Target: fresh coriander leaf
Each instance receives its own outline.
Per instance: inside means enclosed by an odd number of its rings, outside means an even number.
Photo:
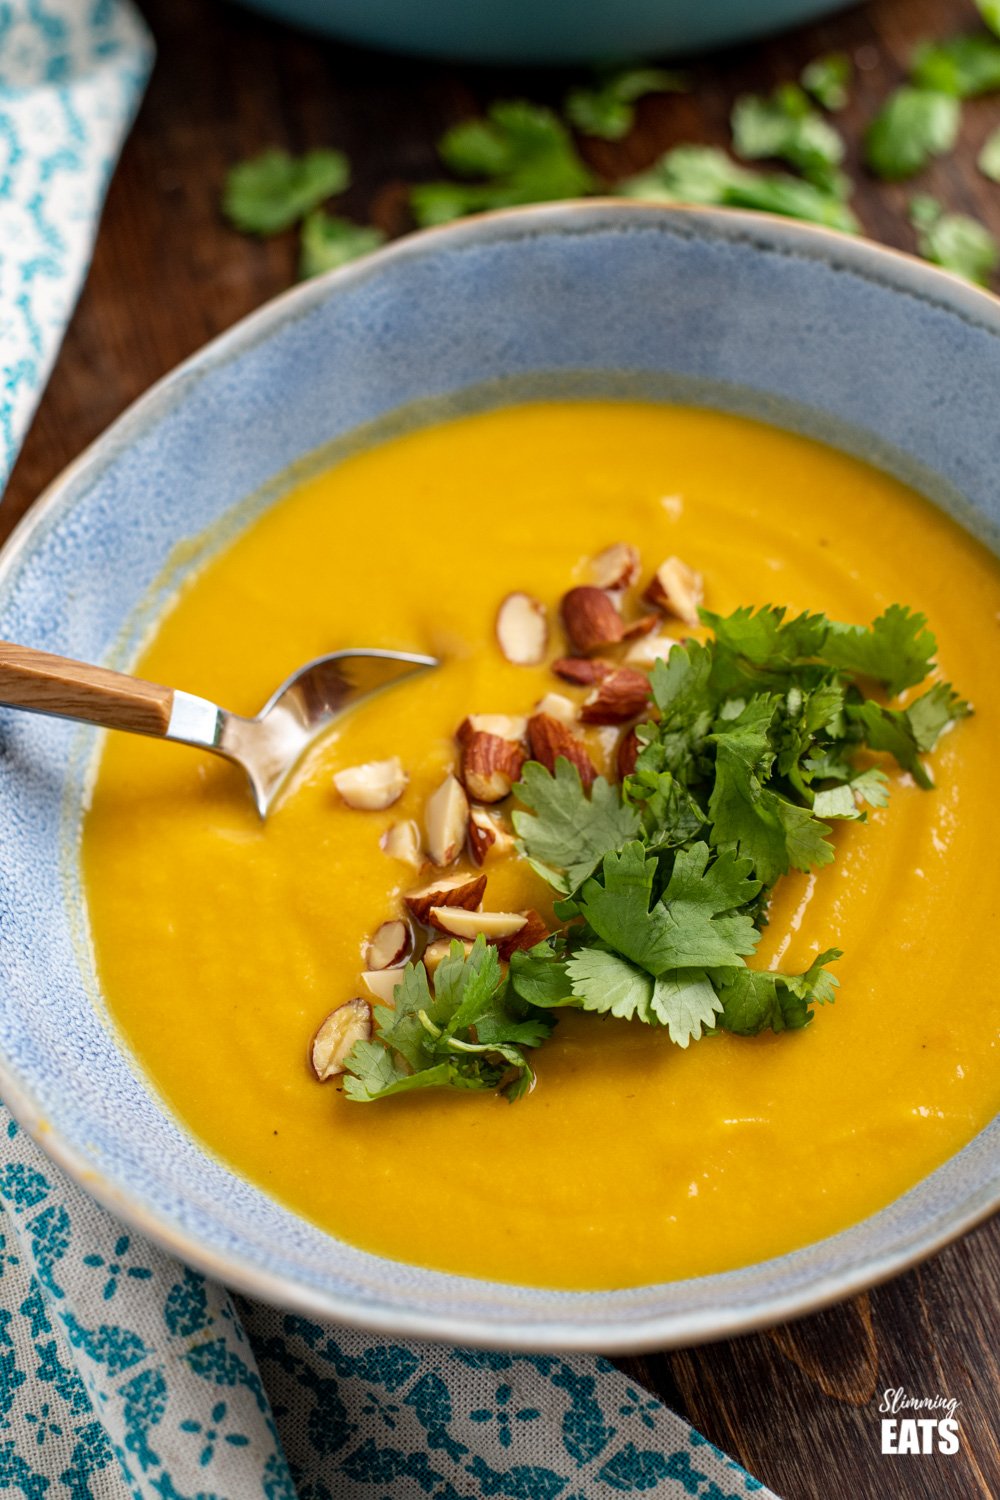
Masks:
[[[358,225],[346,219],[329,215],[323,209],[314,209],[304,220],[301,233],[299,275],[303,280],[339,267],[378,248],[385,240],[385,233],[376,227]]]
[[[974,0],[984,22],[996,35],[1000,36],[1000,0]]]
[[[490,180],[479,183],[432,183],[418,185],[411,190],[411,206],[418,223],[425,227],[484,210],[577,197],[593,192],[598,183],[579,155],[567,129],[552,111],[523,101],[500,101],[490,107],[487,119],[462,123],[448,131],[438,146],[443,162],[460,176],[481,176]]]
[[[812,1019],[811,1006],[815,1003],[832,1003],[838,981],[826,971],[826,966],[841,956],[839,950],[831,949],[820,954],[808,970],[798,976],[746,968],[712,976],[718,985],[724,1028],[741,1035],[755,1035],[768,1028],[776,1032],[801,1028]]]
[[[899,604],[891,604],[868,628],[831,622],[820,651],[824,661],[835,667],[874,678],[885,683],[890,693],[895,694],[922,681],[930,671],[936,650],[936,641],[924,615]]]
[[[787,174],[754,172],[733,162],[723,151],[709,146],[686,145],[676,147],[667,153],[649,170],[619,184],[617,191],[624,196],[648,201],[681,202],[749,208],[818,223],[850,233],[858,232],[858,221],[840,196]]]
[[[339,151],[318,149],[295,159],[282,149],[272,149],[231,168],[226,180],[222,204],[225,215],[238,230],[263,236],[272,235],[291,226],[329,197],[342,192],[348,185],[350,176],[347,158]]]
[[[844,143],[838,132],[813,106],[803,89],[795,83],[778,85],[770,96],[745,95],[737,99],[731,114],[733,142],[736,154],[747,160],[774,158],[786,161],[819,187],[845,198],[847,192],[838,170],[845,153]]]
[[[830,53],[812,60],[803,70],[800,80],[803,87],[826,110],[836,112],[842,110],[848,102],[848,90],[853,74],[851,61],[847,53]]]
[[[638,1019],[648,1023],[651,1019],[650,1010],[654,981],[650,974],[635,966],[619,953],[591,947],[584,947],[575,952],[568,960],[566,966],[576,1003],[585,1010],[609,1014],[621,1019]]]
[[[812,811],[815,817],[823,819],[848,820],[858,820],[864,815],[858,806],[850,783],[841,783],[835,787],[817,792],[812,805]]]
[[[553,775],[537,762],[527,762],[513,793],[528,811],[515,811],[512,820],[522,849],[537,870],[557,888],[567,894],[575,890],[594,870],[608,850],[616,849],[637,835],[640,822],[638,811],[622,803],[617,789],[600,776],[594,781],[589,797],[584,790],[577,769],[560,756]]]
[[[888,805],[889,795],[888,777],[880,769],[872,767],[853,777],[849,784],[855,797],[864,800],[870,807],[879,808]]]
[[[977,163],[981,172],[992,181],[1000,183],[1000,127],[997,127],[987,138],[978,155]]]
[[[869,128],[866,137],[866,161],[875,173],[886,180],[899,180],[913,175],[927,165],[932,157],[947,154],[953,147],[957,137],[960,114],[959,102],[953,95],[936,90],[905,85],[894,92]]]
[[[913,701],[904,711],[918,749],[925,754],[933,751],[941,735],[962,718],[971,714],[970,706],[956,693],[949,683],[936,683],[925,693]]]
[[[717,1013],[723,1009],[722,1002],[708,976],[701,969],[678,969],[659,976],[655,981],[651,1007],[656,1018],[667,1027],[671,1041],[685,1049],[691,1040],[700,1040],[703,1030],[715,1027]]]
[[[910,202],[910,219],[917,231],[918,249],[924,258],[962,276],[976,284],[986,285],[1000,261],[1000,248],[996,240],[984,226],[970,216],[945,212],[937,200],[928,195],[917,195]]]
[[[705,609],[699,611],[702,621],[712,628],[720,648],[744,659],[754,667],[769,673],[784,672],[791,666],[820,654],[827,636],[829,626],[825,615],[803,613],[786,621],[786,609],[764,604],[755,611],[749,606],[739,608],[725,618]]]
[[[391,1050],[376,1041],[362,1041],[355,1044],[346,1064],[348,1070],[344,1076],[344,1094],[354,1102],[373,1102],[378,1099],[422,1088],[448,1086],[452,1080],[453,1064],[449,1061],[444,1061],[413,1073],[402,1066]]]
[[[444,1022],[446,1032],[451,1035],[477,1025],[487,1014],[504,982],[504,977],[496,947],[487,944],[484,937],[480,934],[467,957],[462,943],[457,940],[452,942],[449,955],[440,962],[434,976],[435,1015]]]
[[[641,841],[630,841],[619,850],[606,853],[601,866],[602,881],[592,877],[583,884],[579,899],[580,910],[590,927],[604,943],[654,975],[679,963],[674,957],[674,927],[664,907],[657,902],[651,911],[653,885],[658,866],[655,858],[647,857]]]
[[[634,103],[648,94],[684,91],[688,86],[683,74],[663,69],[640,68],[615,74],[594,88],[579,88],[568,94],[564,107],[566,116],[577,129],[586,134],[608,140],[619,140],[628,134],[634,123]]]
[[[521,999],[530,1005],[545,1008],[556,1007],[570,1003],[571,987],[567,974],[565,960],[547,941],[527,951],[517,949],[511,956],[509,973],[512,988]]]
[[[940,91],[964,99],[1000,89],[1000,39],[981,33],[954,36],[941,42],[927,42],[917,49],[911,64],[911,78],[916,87]]]

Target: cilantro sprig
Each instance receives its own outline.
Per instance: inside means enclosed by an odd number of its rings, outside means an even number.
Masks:
[[[885,701],[922,684],[933,668],[937,644],[924,615],[894,603],[866,628],[770,606],[738,609],[727,616],[700,611],[712,638],[675,645],[650,673],[655,716],[637,730],[640,746],[634,769],[618,788],[599,776],[587,791],[575,766],[559,758],[552,773],[535,761],[524,766],[513,819],[520,853],[557,893],[562,930],[527,951],[514,951],[505,976],[495,950],[479,938],[467,958],[458,942],[435,972],[432,990],[423,963],[408,965],[392,1006],[376,1009],[377,1034],[356,1046],[348,1061],[347,1096],[363,1102],[431,1085],[494,1091],[519,1099],[534,1083],[528,1053],[549,1037],[553,1009],[571,1008],[662,1027],[682,1049],[713,1031],[744,1035],[800,1029],[811,1022],[816,1006],[833,1002],[838,982],[829,969],[841,952],[830,946],[800,973],[751,967],[774,886],[789,870],[820,870],[836,857],[831,831],[837,822],[860,822],[888,801],[888,778],[872,757],[885,752],[925,790],[933,785],[925,760],[945,732],[972,710],[947,682],[937,681],[902,703]]]

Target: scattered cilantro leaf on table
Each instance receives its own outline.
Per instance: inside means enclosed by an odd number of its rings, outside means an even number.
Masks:
[[[444,223],[466,214],[497,208],[570,198],[592,193],[599,183],[581,158],[566,126],[551,110],[519,100],[494,102],[485,118],[460,123],[447,132],[438,148],[444,164],[459,177],[487,179],[479,182],[433,182],[416,185],[411,191],[410,204],[418,224],[424,227]]]
[[[852,64],[848,54],[841,52],[835,52],[818,57],[805,66],[800,76],[801,86],[828,112],[838,112],[847,106],[849,96],[848,92],[853,74]]]
[[[350,175],[347,158],[337,150],[316,149],[298,158],[281,149],[271,149],[232,168],[227,176],[223,196],[223,210],[232,224],[243,232],[264,236],[277,233],[293,225],[328,198],[341,192],[348,186]]]
[[[1000,37],[1000,0],[975,0],[976,6],[984,22],[996,35]]]
[[[730,117],[735,153],[746,160],[773,158],[784,160],[799,171],[810,182],[841,197],[846,197],[850,185],[839,169],[845,153],[844,142],[839,133],[814,107],[804,90],[797,84],[787,83],[776,87],[769,96],[746,94],[736,100]]]
[[[685,91],[688,86],[684,74],[671,70],[648,68],[635,68],[611,75],[595,87],[574,89],[567,96],[564,107],[566,117],[581,133],[611,141],[622,140],[633,127],[635,116],[634,103],[650,94]]]
[[[979,221],[965,214],[947,213],[939,202],[930,195],[915,195],[910,204],[910,219],[917,232],[919,251],[923,257],[979,285],[987,285],[991,275],[1000,263],[1000,247],[994,237]],[[997,147],[997,167],[1000,174],[1000,146]]]
[[[345,264],[378,248],[385,240],[384,232],[375,227],[358,225],[347,219],[330,215],[321,209],[314,209],[305,219],[302,226],[300,246],[300,279],[307,279]]]
[[[689,203],[750,208],[805,220],[854,234],[859,227],[855,216],[839,194],[788,174],[755,172],[736,163],[718,148],[693,144],[674,147],[651,168],[619,184],[617,190],[623,196],[648,201]]]
[[[868,129],[865,144],[867,163],[876,174],[887,180],[899,180],[913,175],[925,167],[932,157],[947,154],[953,147],[957,138],[960,116],[959,100],[952,94],[933,89],[904,85],[893,93]]]
[[[916,50],[911,65],[911,80],[919,88],[936,90],[965,99],[1000,89],[1000,39],[984,33],[962,34],[939,42],[927,42]]]
[[[980,171],[992,181],[1000,183],[1000,126],[993,130],[984,143],[978,155],[977,162]]]

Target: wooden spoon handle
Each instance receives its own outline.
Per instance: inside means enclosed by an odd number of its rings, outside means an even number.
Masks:
[[[0,640],[0,704],[83,721],[110,728],[158,736],[165,735],[170,721],[174,690],[102,668]]]

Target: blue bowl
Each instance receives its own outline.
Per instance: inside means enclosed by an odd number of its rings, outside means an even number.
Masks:
[[[748,413],[837,444],[914,484],[981,534],[995,538],[1000,517],[1000,303],[937,270],[867,243],[764,216],[609,202],[522,209],[424,233],[282,296],[213,344],[146,395],[49,490],[0,554],[0,635],[110,665],[127,665],[181,576],[255,518],[290,486],[289,466],[313,462],[376,425],[534,394],[643,393]],[[103,1015],[81,888],[79,838],[96,737],[65,722],[3,712],[0,724],[0,1093],[46,1151],[121,1217],[214,1277],[289,1308],[384,1330],[513,1347],[632,1349],[697,1341],[798,1314],[891,1275],[976,1222],[1000,1202],[1000,1121],[892,1205],[847,1231],[787,1255],[732,1272],[615,1292],[556,1293],[452,1276],[390,1261],[332,1239],[227,1170],[186,1133],[144,1082]]]
[[[244,0],[254,8],[306,28],[362,44],[411,53],[489,63],[586,63],[663,54],[678,56],[760,36],[843,9],[850,0],[692,0],[545,0],[427,0],[422,5],[406,0]]]

